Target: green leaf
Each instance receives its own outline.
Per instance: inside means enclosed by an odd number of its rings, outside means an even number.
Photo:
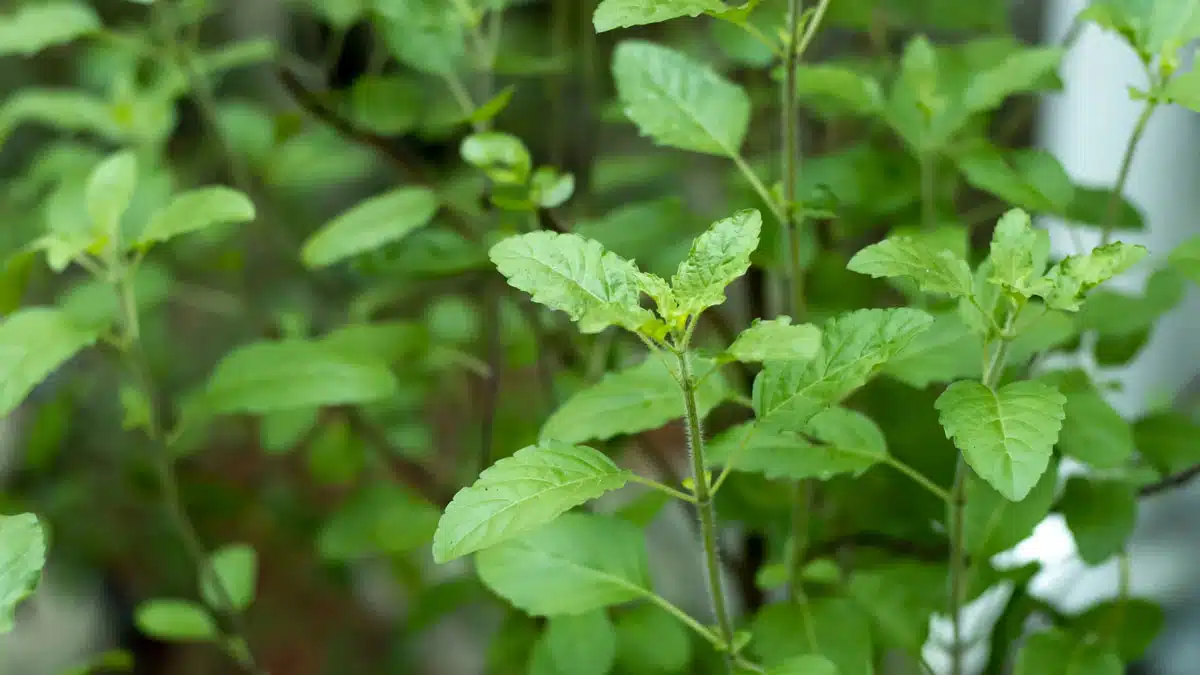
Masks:
[[[991,265],[991,275],[989,281],[998,285],[1008,291],[1029,298],[1028,285],[1032,278],[1040,277],[1044,269],[1038,269],[1035,259],[1038,246],[1038,237],[1031,225],[1031,219],[1027,213],[1019,209],[1012,209],[1005,213],[998,222],[993,234],[989,258]]]
[[[548,167],[541,167],[532,174],[530,187],[532,200],[539,206],[546,209],[556,208],[568,201],[575,191],[575,179],[573,174],[560,172],[556,169]]]
[[[947,435],[964,454],[966,461],[980,476],[1008,499],[1018,501],[1025,498],[1046,469],[1064,417],[1065,397],[1055,389],[1044,384],[1031,381],[1014,382],[995,391],[976,381],[959,381],[949,386],[935,402],[941,424]]]
[[[602,0],[596,8],[593,15],[593,25],[596,32],[600,33],[616,29],[662,22],[682,17],[694,17],[708,13],[718,13],[727,9],[727,5],[720,0]]]
[[[301,408],[285,409],[263,415],[260,426],[260,441],[265,451],[274,454],[289,453],[318,422],[320,408]]]
[[[888,643],[910,653],[919,653],[928,636],[931,616],[935,613],[943,611],[945,606],[946,568],[942,565],[897,561],[876,568],[855,570],[849,584],[849,594],[870,616],[877,629],[877,634]]]
[[[1069,256],[1056,265],[1040,280],[1031,285],[1031,292],[1044,298],[1050,308],[1066,311],[1077,311],[1085,294],[1093,288],[1131,267],[1147,255],[1146,249],[1139,245],[1129,245],[1120,241],[1094,248],[1089,254]]]
[[[1115,215],[1110,219],[1108,215],[1109,204],[1113,193],[1112,189],[1075,185],[1073,198],[1067,208],[1058,214],[1072,222],[1092,226],[1100,226],[1108,220],[1114,230],[1141,231],[1145,229],[1144,218],[1140,209],[1125,197],[1119,197]]]
[[[823,656],[835,663],[838,675],[872,675],[874,671],[872,646],[869,621],[866,615],[850,601],[843,598],[825,597],[810,601],[807,608],[790,602],[770,605],[763,609],[753,621],[750,648],[768,668],[779,666],[799,656],[811,654]]]
[[[861,310],[841,315],[828,321],[822,328],[822,347],[817,357],[810,362],[768,362],[754,382],[753,403],[758,422],[764,427],[787,430],[800,428],[819,412],[834,405],[865,383],[883,365],[932,323],[932,316],[919,310],[899,308],[886,310]]]
[[[716,437],[710,444],[707,458],[714,466],[729,461],[737,452],[734,467],[737,471],[764,473],[768,478],[798,480],[815,477],[825,480],[842,473],[860,474],[877,463],[887,460],[887,446],[883,433],[871,419],[860,413],[846,408],[834,407],[820,412],[796,431],[773,429],[755,429],[753,422],[736,426]]]
[[[1200,71],[1192,70],[1174,77],[1164,86],[1163,96],[1169,101],[1198,112],[1200,112]]]
[[[1082,560],[1091,565],[1099,565],[1122,551],[1134,528],[1137,510],[1135,486],[1129,482],[1113,480],[1099,480],[1076,476],[1068,479],[1058,507],[1074,537],[1077,549]]]
[[[957,167],[971,186],[990,193],[1011,204],[1035,211],[1061,213],[1068,211],[1075,197],[1075,188],[1064,168],[1052,154],[1040,149],[1023,149],[1001,153],[998,149],[986,144],[978,144],[954,156]]]
[[[573,513],[561,516],[557,520],[522,537],[483,551],[476,558],[476,567],[480,578],[489,589],[523,611],[536,616],[576,615],[648,596],[650,583],[643,532],[629,522],[598,515]]]
[[[1138,598],[1119,598],[1095,605],[1071,621],[1069,630],[1081,642],[1097,642],[1114,648],[1123,662],[1130,663],[1140,660],[1164,626],[1164,609],[1150,601]]]
[[[360,489],[336,510],[317,535],[317,549],[322,559],[340,562],[349,562],[367,558],[376,554],[397,555],[409,552],[429,543],[436,529],[440,514],[434,506],[414,496],[400,486],[391,484],[379,484]]]
[[[1014,675],[1073,675],[1077,673],[1091,675],[1121,675],[1124,671],[1123,665],[1115,653],[1097,644],[1077,640],[1061,630],[1052,629],[1029,637],[1018,653]]]
[[[110,240],[116,237],[120,230],[121,218],[130,205],[136,188],[138,167],[137,160],[131,151],[124,151],[109,156],[92,170],[88,178],[85,190],[85,205],[95,234]]]
[[[420,187],[405,187],[367,199],[343,213],[322,227],[305,242],[301,254],[304,264],[311,268],[328,266],[350,257],[374,250],[384,245],[400,240],[415,230],[429,223],[438,210],[439,202],[433,191]]]
[[[253,602],[256,590],[258,569],[257,555],[253,547],[246,545],[229,545],[215,552],[209,557],[208,568],[202,576],[201,585],[202,596],[209,607],[219,610],[226,608],[226,595],[234,610],[243,611]]]
[[[18,310],[4,318],[0,325],[0,417],[7,417],[33,389],[82,349],[93,344],[98,338],[98,331],[77,326],[62,310],[40,307],[31,307]]]
[[[626,114],[646,136],[652,137],[658,144],[696,152],[733,157],[738,154],[748,128],[751,107],[748,96],[742,88],[726,80],[705,65],[695,61],[672,49],[641,40],[627,40],[617,45],[613,58],[613,72],[619,97]]]
[[[1096,469],[1113,469],[1123,467],[1133,455],[1135,444],[1131,425],[1120,416],[1082,373],[1069,373],[1061,377],[1046,377],[1047,381],[1057,384],[1059,389],[1066,397],[1065,411],[1066,415],[1057,445],[1064,454],[1086,463]]]
[[[401,135],[413,130],[420,123],[423,105],[423,91],[419,82],[414,79],[391,75],[364,75],[356,79],[350,91],[346,104],[349,110],[347,115],[360,127],[385,136]]]
[[[0,146],[17,127],[26,122],[34,122],[66,131],[94,133],[110,141],[122,141],[128,132],[115,119],[107,101],[78,90],[26,87],[18,90],[6,99],[0,107]]]
[[[967,263],[949,250],[938,251],[909,237],[893,237],[863,249],[854,255],[847,265],[848,270],[877,278],[882,277],[908,277],[917,282],[923,292],[948,294],[954,297],[970,297],[972,290],[972,280],[971,271]]]
[[[676,373],[669,370],[662,359],[651,356],[638,365],[619,371],[607,373],[599,382],[574,394],[557,409],[545,423],[538,436],[544,441],[554,440],[568,443],[576,443],[593,440],[606,440],[615,436],[657,429],[684,416],[683,398]],[[709,360],[693,359],[694,376],[700,381],[696,391],[698,412],[703,418],[729,395],[727,384],[716,369],[716,364]]]
[[[671,282],[679,312],[684,316],[695,316],[709,307],[721,304],[725,301],[725,289],[728,284],[744,274],[750,265],[750,256],[758,246],[762,222],[761,214],[755,209],[745,209],[716,222],[695,240],[687,257],[679,266]]]
[[[503,184],[523,184],[529,179],[532,163],[529,151],[520,139],[510,134],[492,131],[475,133],[465,138],[460,147],[460,153],[464,161],[488,175],[495,182]]]
[[[969,476],[966,486],[967,502],[964,512],[964,530],[967,551],[984,559],[1010,549],[1031,535],[1035,527],[1044,520],[1051,510],[1056,493],[1058,471],[1056,462],[1051,461],[1035,485],[1021,501],[1015,502],[1000,493],[974,473]]]
[[[635,264],[605,250],[600,243],[576,235],[540,231],[504,239],[491,248],[489,255],[495,265],[513,287],[529,293],[534,301],[567,313],[577,323],[583,333],[596,333],[611,325],[617,325],[634,332],[655,318],[650,311],[640,306],[639,273]]]
[[[1184,414],[1172,411],[1151,414],[1137,421],[1134,426],[1134,435],[1138,452],[1161,474],[1168,475],[1183,471],[1200,462],[1200,426]]]
[[[16,55],[30,57],[47,48],[68,43],[78,38],[95,33],[101,28],[100,20],[93,9],[84,3],[59,0],[38,4],[23,5],[12,14],[0,16],[0,56]]]
[[[0,515],[0,635],[11,632],[14,626],[14,613],[18,604],[31,594],[38,584],[46,559],[46,540],[44,531],[37,517],[29,512],[10,516]]]
[[[1169,52],[1177,51],[1190,40],[1200,36],[1200,5],[1193,0],[1096,0],[1081,13],[1080,18],[1090,20],[1105,28],[1116,32],[1137,49],[1141,58],[1147,62],[1165,50]]]
[[[606,675],[614,665],[616,654],[616,632],[604,610],[594,610],[583,614],[551,617],[546,623],[546,627],[540,638],[534,646],[528,675]]]
[[[401,62],[417,70],[435,75],[448,75],[457,70],[466,53],[466,33],[459,10],[453,3],[447,3],[440,0],[392,0],[388,2],[371,3],[378,15],[380,32],[393,55]]]
[[[205,402],[207,410],[217,414],[263,414],[281,410],[319,406],[367,403],[396,395],[398,383],[385,363],[367,355],[352,354],[317,342],[288,339],[287,341],[254,343],[237,348],[218,363],[205,386]]]
[[[814,325],[810,324],[791,325],[791,317],[784,316],[769,320],[756,319],[750,327],[740,333],[725,353],[737,361],[746,362],[787,361],[809,361],[817,355],[821,344],[821,330]]]
[[[948,382],[962,378],[977,378],[981,376],[980,356],[983,346],[982,338],[970,328],[955,311],[935,314],[929,329],[918,334],[883,367],[883,373],[916,388],[924,388],[935,382]]]
[[[624,485],[631,477],[630,472],[621,469],[602,453],[587,447],[553,441],[523,448],[510,457],[502,459],[483,471],[473,485],[458,492],[443,513],[433,540],[433,555],[436,562],[441,563],[504,542],[548,523],[570,509]]]
[[[1196,236],[1177,246],[1171,253],[1169,257],[1170,264],[1196,284],[1200,284],[1200,236]]]
[[[622,672],[627,672],[633,675],[658,675],[678,673],[684,670],[692,659],[692,638],[680,621],[655,605],[643,603],[622,613],[616,620],[617,650],[617,663]]]
[[[134,620],[139,630],[147,636],[163,640],[181,642],[205,642],[217,639],[219,635],[217,624],[211,615],[202,607],[189,601],[169,599],[155,599],[141,603],[135,613]]]
[[[222,186],[213,186],[192,190],[175,196],[170,203],[156,211],[138,237],[137,244],[144,246],[157,242],[164,242],[177,236],[217,226],[239,224],[253,221],[256,216],[254,204],[241,192]]]
[[[810,654],[792,658],[767,670],[767,675],[838,675],[839,671],[833,662],[822,656]]]
[[[1064,53],[1061,47],[1036,47],[1021,49],[1011,54],[1000,63],[988,69],[973,73],[963,95],[963,103],[969,111],[976,112],[995,109],[1010,95],[1032,90],[1049,74],[1056,71]]]
[[[882,112],[885,101],[881,88],[875,79],[848,68],[825,64],[801,64],[797,69],[795,79],[798,98],[830,109],[831,113],[872,116]]]

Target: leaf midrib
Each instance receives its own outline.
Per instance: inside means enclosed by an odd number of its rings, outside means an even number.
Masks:
[[[731,148],[704,123],[686,104],[687,100],[677,96],[667,88],[661,85],[650,69],[643,67],[644,62],[640,58],[638,64],[647,76],[652,88],[662,93],[664,97],[672,101],[679,110],[711,139],[730,159],[739,153],[736,148]]]

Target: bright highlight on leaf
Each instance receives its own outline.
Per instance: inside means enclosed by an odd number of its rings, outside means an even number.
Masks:
[[[599,33],[615,29],[657,23],[681,17],[695,17],[707,13],[718,13],[726,10],[728,6],[720,0],[603,0],[596,8],[592,18],[595,31]]]
[[[963,453],[968,464],[985,480],[1009,500],[1018,501],[1024,499],[1046,469],[1065,416],[1064,407],[1066,398],[1055,389],[1039,382],[1029,381],[1016,382],[993,391],[980,382],[959,381],[947,388],[935,403],[940,421],[948,436]]]
[[[175,196],[168,204],[154,213],[139,236],[137,244],[144,245],[166,241],[175,237],[217,226],[243,223],[252,221],[256,214],[254,204],[241,192],[221,186],[214,186],[188,191]]]
[[[557,442],[546,442],[519,450],[512,456],[498,461],[483,472],[472,486],[459,491],[444,512],[433,540],[433,556],[436,562],[442,563],[506,541],[550,522],[572,508],[622,486],[629,480],[631,474],[594,449]]]
[[[821,345],[821,330],[814,325],[810,324],[791,325],[791,318],[786,316],[770,320],[757,320],[739,335],[726,351],[728,355],[736,360],[744,362],[792,361],[807,361],[815,357]]]
[[[156,599],[142,603],[135,612],[134,621],[140,631],[148,636],[168,641],[185,642],[203,642],[215,640],[220,634],[216,621],[209,612],[199,605],[185,600],[165,599]]]
[[[304,263],[310,267],[324,267],[397,241],[430,222],[440,206],[438,200],[431,190],[419,187],[406,187],[367,199],[326,224],[306,241],[301,253]]]
[[[1119,241],[1096,248],[1086,255],[1069,256],[1056,265],[1039,281],[1032,284],[1031,290],[1033,294],[1043,297],[1050,308],[1065,311],[1078,311],[1086,293],[1100,284],[1128,269],[1145,257],[1148,251],[1140,245],[1130,245]]]
[[[258,561],[256,551],[248,545],[230,545],[215,552],[209,557],[208,568],[201,577],[201,586],[202,596],[209,607],[220,609],[226,607],[227,602],[233,609],[240,611],[246,609],[253,601],[256,589]]]

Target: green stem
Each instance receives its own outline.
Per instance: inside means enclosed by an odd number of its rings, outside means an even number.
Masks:
[[[929,152],[921,154],[920,161],[921,205],[921,215],[922,229],[931,230],[936,226],[936,192],[934,159]]]
[[[771,212],[781,225],[786,227],[787,217],[776,200],[749,164],[738,154],[733,154],[729,156]]]
[[[907,464],[893,457],[889,456],[885,461],[890,466],[900,472],[939,499],[948,504],[952,503],[952,495],[939,486],[915,469]]]
[[[119,271],[118,290],[123,337],[123,357],[133,373],[147,405],[146,433],[156,446],[154,465],[167,513],[203,583],[209,582],[215,593],[219,611],[226,617],[233,629],[232,637],[244,648],[228,650],[246,672],[256,675],[265,675],[250,650],[246,625],[222,579],[213,573],[208,563],[209,557],[203,546],[201,539],[184,506],[169,447],[164,438],[155,411],[156,393],[140,338],[140,327],[133,284],[133,269]]]
[[[677,353],[680,370],[680,381],[684,397],[688,437],[691,454],[696,509],[699,517],[705,565],[708,581],[710,599],[720,635],[725,649],[723,653],[727,672],[733,674],[733,655],[734,635],[722,585],[721,572],[718,555],[716,520],[706,469],[704,440],[696,400],[695,383],[691,375],[686,341]]]
[[[674,498],[690,503],[696,503],[695,497],[673,488],[657,481],[636,474],[630,478],[632,481],[666,494]]]
[[[1127,181],[1130,174],[1136,150],[1146,130],[1149,121],[1158,104],[1156,98],[1150,98],[1146,103],[1135,125],[1125,149],[1116,183],[1110,196],[1106,208],[1101,240],[1102,245],[1109,243],[1115,226],[1115,219],[1121,199],[1124,193]]]
[[[797,217],[795,186],[798,166],[797,128],[796,73],[798,58],[796,47],[799,36],[800,18],[802,11],[802,0],[788,0],[788,20],[786,52],[783,83],[781,89],[781,135],[782,139],[781,168],[784,221],[781,230],[781,243],[784,254],[784,269],[780,294],[781,306],[796,313],[793,318],[800,321],[798,307],[802,300],[802,292],[799,287],[802,282],[802,273],[799,267],[799,223]]]

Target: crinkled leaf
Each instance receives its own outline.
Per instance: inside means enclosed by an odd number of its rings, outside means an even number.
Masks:
[[[258,570],[257,555],[253,547],[246,545],[231,545],[214,552],[209,558],[209,567],[202,578],[201,588],[202,596],[210,608],[222,608],[226,606],[226,596],[234,609],[240,611],[245,610],[252,602],[255,596]]]
[[[1031,535],[1034,529],[1050,513],[1056,493],[1058,471],[1056,462],[1051,461],[1035,485],[1021,501],[1011,501],[974,473],[970,475],[966,486],[967,502],[964,511],[964,531],[967,551],[984,559],[1013,547]]]
[[[606,440],[615,436],[657,429],[674,420],[680,419],[685,414],[683,399],[676,373],[669,370],[663,360],[652,356],[639,364],[623,370],[608,373],[598,382],[574,394],[561,405],[545,423],[540,432],[540,439],[574,443],[595,440]],[[709,360],[692,359],[693,374],[700,382],[696,390],[698,414],[703,418],[728,395],[727,384],[716,369],[716,364]]]
[[[616,620],[617,646],[617,663],[623,672],[647,675],[679,673],[685,669],[692,658],[692,639],[683,624],[657,606],[643,603],[622,613]]]
[[[353,256],[374,250],[384,245],[400,240],[415,230],[429,223],[437,211],[439,203],[435,193],[423,187],[404,187],[363,201],[326,224],[306,241],[300,254],[308,267],[324,267]]]
[[[530,662],[529,675],[606,675],[614,665],[616,654],[616,632],[605,611],[595,610],[582,614],[551,617],[547,620],[545,629],[533,649]]]
[[[12,312],[0,322],[0,418],[9,415],[31,391],[80,350],[94,343],[98,337],[98,329],[79,326],[71,317],[59,309],[39,307],[29,307]]]
[[[1015,501],[1024,499],[1046,470],[1065,415],[1065,397],[1055,389],[1042,383],[1030,381],[1015,382],[995,391],[976,381],[959,381],[947,388],[935,403],[941,424],[947,435],[963,453],[968,464],[985,480],[1008,499]]]
[[[651,137],[659,144],[702,153],[729,156],[737,154],[746,134],[750,115],[750,100],[742,88],[726,80],[708,67],[672,49],[641,40],[629,40],[618,44],[613,57],[613,71],[618,94],[626,115],[635,123],[643,134]]]
[[[600,33],[615,29],[657,23],[683,17],[694,17],[707,13],[717,13],[725,10],[728,6],[720,0],[602,0],[596,8],[593,15],[593,25],[596,32]]]
[[[138,237],[137,243],[141,245],[166,241],[177,236],[202,230],[211,227],[252,221],[256,214],[254,204],[241,192],[222,186],[214,186],[192,190],[175,196],[170,203],[155,212]]]
[[[530,294],[534,301],[567,313],[577,323],[583,333],[596,333],[613,324],[634,331],[654,318],[650,311],[640,306],[639,273],[635,264],[605,250],[600,243],[576,235],[540,231],[508,238],[494,245],[490,252],[491,260],[512,286]]]
[[[134,620],[139,630],[145,635],[167,641],[186,642],[205,642],[217,639],[220,634],[215,620],[209,612],[199,605],[185,600],[163,599],[154,599],[140,604],[135,613]]]
[[[746,362],[791,361],[808,361],[815,357],[820,349],[821,339],[821,330],[812,324],[804,324],[792,325],[790,317],[785,316],[769,320],[755,320],[750,327],[740,333],[725,353],[737,361]]]
[[[1131,267],[1145,257],[1147,250],[1139,245],[1130,245],[1119,241],[1094,248],[1089,254],[1069,256],[1055,266],[1040,280],[1031,284],[1030,293],[1044,297],[1049,308],[1067,311],[1077,311],[1085,294],[1093,288]]]
[[[483,472],[472,486],[460,490],[445,510],[433,539],[433,555],[436,562],[442,563],[514,538],[548,523],[570,509],[624,485],[632,475],[595,449],[554,441],[520,449],[513,455],[498,461]]]
[[[908,237],[893,237],[863,249],[854,255],[847,265],[848,270],[874,277],[908,277],[917,282],[921,290],[930,293],[941,293],[957,297],[969,297],[972,290],[971,270],[966,262],[948,250],[937,250]]]
[[[1098,565],[1121,552],[1132,534],[1137,514],[1136,491],[1134,485],[1125,481],[1092,479],[1075,475],[1068,480],[1058,506],[1075,540],[1078,553],[1083,561],[1091,565]]]
[[[14,613],[18,604],[31,594],[38,584],[46,558],[46,537],[38,518],[34,514],[23,513],[11,516],[0,515],[0,635],[10,632],[14,625]]]
[[[753,405],[759,422],[764,428],[795,429],[807,423],[814,415],[835,404],[861,386],[882,366],[932,323],[932,317],[923,311],[905,308],[884,310],[860,310],[842,315],[828,321],[822,328],[822,347],[816,358],[809,362],[768,362],[754,382]]]
[[[0,16],[0,56],[17,55],[30,57],[47,48],[67,43],[80,37],[94,33],[101,28],[100,19],[87,3],[57,0],[51,2],[25,5],[10,14]]]
[[[281,410],[316,406],[367,403],[395,395],[398,389],[397,380],[386,364],[370,355],[354,354],[318,342],[289,340],[277,342],[260,342],[239,347],[224,357],[216,366],[206,385],[205,404],[207,411],[219,414],[261,414]]]
[[[746,272],[750,264],[750,256],[758,246],[762,222],[761,214],[756,210],[748,208],[716,222],[695,240],[687,257],[679,266],[670,283],[680,312],[686,316],[694,316],[707,308],[725,302],[725,287]]]
[[[711,464],[720,465],[732,460],[734,469],[744,472],[760,472],[769,478],[797,480],[814,477],[825,480],[842,473],[859,474],[878,463],[887,460],[887,446],[883,433],[873,421],[861,413],[843,407],[833,407],[817,414],[805,425],[795,430],[771,429],[754,429],[754,422],[736,426],[722,433],[711,441],[707,457]]]
[[[988,281],[998,284],[1008,291],[1028,297],[1026,289],[1031,278],[1040,277],[1043,270],[1036,267],[1035,256],[1038,245],[1038,237],[1032,227],[1029,215],[1022,210],[1014,209],[1004,214],[998,222],[993,234],[989,257],[991,264],[991,276]]]
[[[483,551],[476,556],[476,567],[480,578],[489,589],[523,611],[536,616],[576,615],[645,597],[649,594],[650,581],[643,533],[639,528],[624,521],[594,514],[573,513],[561,516],[557,520],[522,537]]]
[[[1052,629],[1029,637],[1018,653],[1014,675],[1070,675],[1086,673],[1090,675],[1122,675],[1124,668],[1118,656],[1110,650],[1098,644],[1077,639],[1058,629]]]

